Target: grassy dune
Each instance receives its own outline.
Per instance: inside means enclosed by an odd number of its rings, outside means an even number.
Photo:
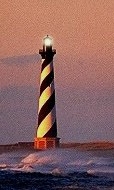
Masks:
[[[102,150],[100,149],[105,150],[110,149],[114,149],[114,142],[90,142],[86,143],[65,143],[61,144],[61,147],[64,148],[72,148],[70,147],[75,148],[87,150]]]
[[[74,148],[84,150],[107,150],[114,149],[114,142],[89,142],[87,143],[62,143],[60,144],[60,148]],[[32,151],[37,151],[35,150],[34,150],[33,143],[34,142],[18,142],[20,143],[5,145],[0,145],[0,154],[4,152],[14,151],[21,150]]]

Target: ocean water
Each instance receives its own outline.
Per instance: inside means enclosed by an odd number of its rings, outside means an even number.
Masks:
[[[0,154],[0,190],[18,190],[22,189],[27,190],[82,190],[114,190],[114,150],[89,151],[83,150],[79,150],[71,148],[67,149],[60,149],[41,151],[30,151],[24,150],[13,151],[5,153]]]

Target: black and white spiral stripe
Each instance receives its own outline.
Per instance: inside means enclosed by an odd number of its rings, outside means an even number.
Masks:
[[[39,104],[38,121],[37,137],[40,138],[45,137],[43,138],[52,137],[50,138],[55,137],[53,138],[57,137],[57,133],[56,116],[55,98],[54,77],[53,60],[53,58],[49,58],[45,57],[47,58],[43,59],[42,60],[41,76],[40,83],[40,91]]]

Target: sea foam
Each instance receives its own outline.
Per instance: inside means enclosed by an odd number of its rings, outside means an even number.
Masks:
[[[4,153],[0,155],[0,170],[9,170],[13,171],[30,172],[50,173],[55,174],[66,174],[76,172],[87,172],[88,174],[95,175],[109,175],[114,176],[114,159],[104,154],[103,156],[96,156],[95,152],[89,151],[81,151],[74,149],[71,148],[67,149],[56,149],[41,151],[32,152],[32,153],[25,151],[20,151]]]

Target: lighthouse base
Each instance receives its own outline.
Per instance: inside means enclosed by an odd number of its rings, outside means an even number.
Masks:
[[[43,149],[58,148],[59,146],[59,142],[60,138],[51,138],[47,137],[49,138],[35,138],[34,143],[34,149]]]

